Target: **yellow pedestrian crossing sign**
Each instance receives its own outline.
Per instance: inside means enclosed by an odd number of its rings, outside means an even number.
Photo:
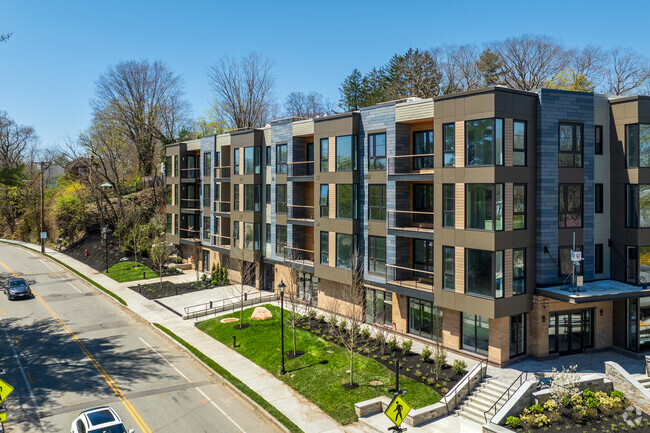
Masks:
[[[396,395],[393,399],[384,413],[398,428],[404,420],[412,408],[404,401],[400,395]]]
[[[12,393],[14,389],[12,386],[1,380],[0,381],[0,402],[4,400]]]
[[[6,422],[7,418],[7,413],[6,411],[1,413],[0,414],[0,423],[5,422]]]

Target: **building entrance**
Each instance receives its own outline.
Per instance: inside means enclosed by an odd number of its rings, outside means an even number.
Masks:
[[[579,311],[550,313],[549,318],[549,353],[559,353],[560,355],[580,353],[586,348],[593,347],[593,339],[592,335],[593,323],[592,309]]]

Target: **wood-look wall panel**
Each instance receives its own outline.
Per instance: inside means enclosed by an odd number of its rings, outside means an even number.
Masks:
[[[504,141],[505,153],[505,157],[504,161],[506,166],[513,166],[513,145],[514,141],[513,120],[512,118],[506,118],[504,123],[505,123]]]
[[[465,157],[465,133],[464,126],[465,126],[463,121],[456,121],[455,124],[455,167],[464,167]]]
[[[504,208],[505,230],[508,231],[513,230],[513,183],[505,183],[504,200]]]
[[[455,292],[460,293],[464,293],[465,285],[465,271],[464,273],[465,265],[465,248],[456,246],[454,250],[455,250]]]
[[[459,230],[465,230],[465,183],[455,183],[455,228]]]

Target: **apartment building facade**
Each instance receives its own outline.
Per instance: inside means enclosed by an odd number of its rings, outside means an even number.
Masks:
[[[290,270],[299,272],[297,296],[324,309],[340,309],[345,288],[353,277],[351,258],[356,250],[362,258],[365,290],[364,316],[367,321],[425,341],[440,339],[447,349],[486,359],[499,366],[530,356],[540,358],[614,347],[638,353],[650,347],[650,292],[645,287],[650,278],[650,240],[643,229],[650,223],[650,97],[611,98],[601,95],[545,89],[531,93],[497,87],[423,100],[416,98],[385,103],[353,112],[312,119],[281,119],[266,126],[167,146],[168,240],[179,246],[184,257],[200,254],[200,268],[208,273],[214,263],[230,264],[231,280],[239,280],[244,263],[251,274],[248,283],[273,291]]]

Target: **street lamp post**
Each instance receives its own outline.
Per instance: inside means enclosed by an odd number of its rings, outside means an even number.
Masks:
[[[107,274],[109,272],[108,263],[108,226],[104,226],[102,230],[102,235],[104,240],[105,246],[105,264]]]
[[[286,373],[284,361],[284,323],[283,316],[284,308],[283,306],[284,290],[286,287],[282,280],[278,286],[279,291],[280,289],[281,309],[281,354],[282,352],[281,359],[281,366],[280,375],[284,375]]]
[[[40,238],[41,253],[45,253],[45,239],[43,238],[44,226],[44,166],[45,162],[40,162],[40,169],[41,167],[40,174],[40,227],[41,231]]]

